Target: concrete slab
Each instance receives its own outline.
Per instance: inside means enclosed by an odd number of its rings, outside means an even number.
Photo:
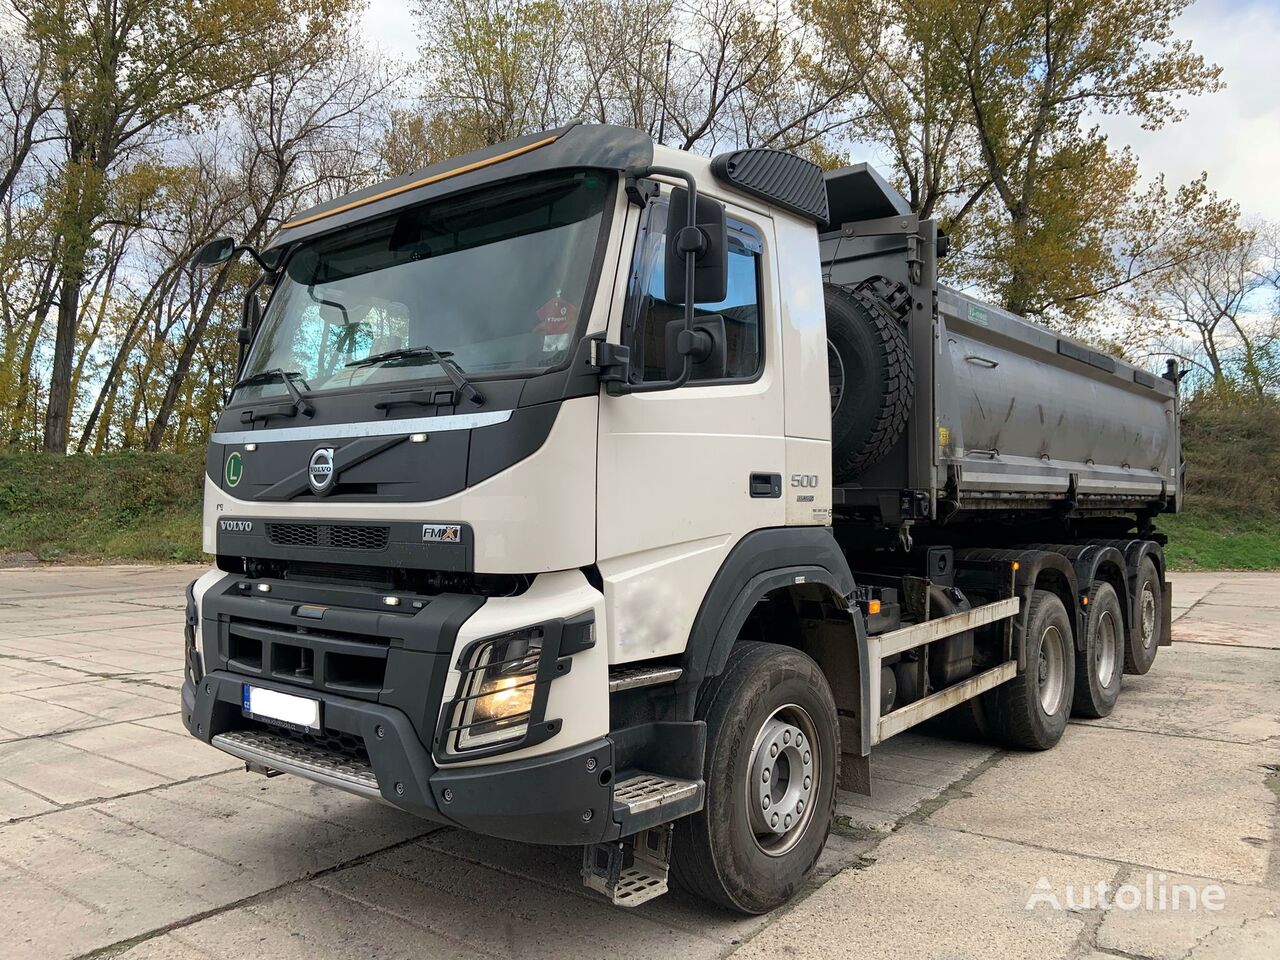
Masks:
[[[12,784],[56,804],[67,804],[112,797],[165,784],[170,779],[162,774],[78,749],[55,738],[38,738],[0,744],[0,777]]]
[[[1271,844],[1276,798],[1264,784],[1265,763],[1275,761],[1275,752],[1256,747],[1073,725],[1053,751],[1007,755],[981,774],[965,789],[965,795],[949,801],[929,818],[930,824],[1076,854],[1133,863],[1169,872],[1183,872],[1247,883],[1262,882],[1266,872],[1267,850]],[[1247,840],[1262,837],[1261,845]]]
[[[1133,885],[1143,892],[1142,909],[1109,909],[1095,938],[1099,947],[1128,955],[1161,960],[1206,960],[1211,957],[1238,960],[1272,960],[1280,947],[1280,890],[1220,883],[1206,878],[1128,870],[1119,882]],[[1203,893],[1213,887],[1222,892],[1221,900],[1204,900]],[[1146,909],[1147,903],[1166,904],[1166,909]],[[1219,902],[1221,909],[1210,909]]]
[[[1037,960],[1072,957],[1089,920],[1073,912],[1025,908],[1042,876],[1059,883],[1109,881],[1117,871],[1111,864],[910,823],[876,848],[874,865],[841,873],[791,911],[783,915],[732,955],[737,959],[782,957],[850,960],[991,958]]]

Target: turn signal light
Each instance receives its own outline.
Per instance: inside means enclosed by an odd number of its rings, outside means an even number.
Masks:
[[[876,615],[880,613],[882,604],[879,599],[869,601],[868,606],[868,615]]]

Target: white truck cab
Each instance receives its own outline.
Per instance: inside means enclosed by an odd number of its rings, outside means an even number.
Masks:
[[[869,791],[868,753],[877,741],[947,710],[1022,748],[1052,747],[1071,712],[1104,715],[1118,696],[1122,670],[1144,673],[1167,634],[1169,594],[1154,516],[1180,500],[1175,378],[1156,378],[935,284],[944,238],[865,165],[826,175],[805,159],[771,150],[738,150],[709,160],[656,145],[636,130],[579,124],[489,148],[323,205],[292,220],[262,252],[215,240],[197,260],[212,266],[247,251],[263,270],[246,298],[239,379],[209,441],[203,544],[217,563],[189,589],[182,717],[190,733],[265,773],[287,772],[386,802],[430,819],[513,840],[583,846],[585,882],[623,906],[663,893],[670,869],[693,891],[740,912],[764,912],[786,901],[811,873],[832,824],[836,787]],[[1093,429],[1087,444],[1039,435],[1031,410],[1058,417],[1057,434]],[[1117,402],[1147,432],[1114,430]],[[992,395],[1009,405],[1003,429],[987,415]]]

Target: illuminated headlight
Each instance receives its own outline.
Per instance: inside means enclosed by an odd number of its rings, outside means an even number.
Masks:
[[[456,734],[455,749],[464,751],[523,737],[527,731],[532,712],[542,649],[543,631],[536,629],[505,635],[479,645],[471,655],[461,682],[462,695],[456,705],[451,725]]]

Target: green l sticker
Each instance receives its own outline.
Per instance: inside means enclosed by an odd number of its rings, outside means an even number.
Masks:
[[[229,487],[235,487],[241,480],[243,473],[243,465],[241,454],[237,451],[233,451],[227,459],[225,469],[225,476],[226,482]]]

